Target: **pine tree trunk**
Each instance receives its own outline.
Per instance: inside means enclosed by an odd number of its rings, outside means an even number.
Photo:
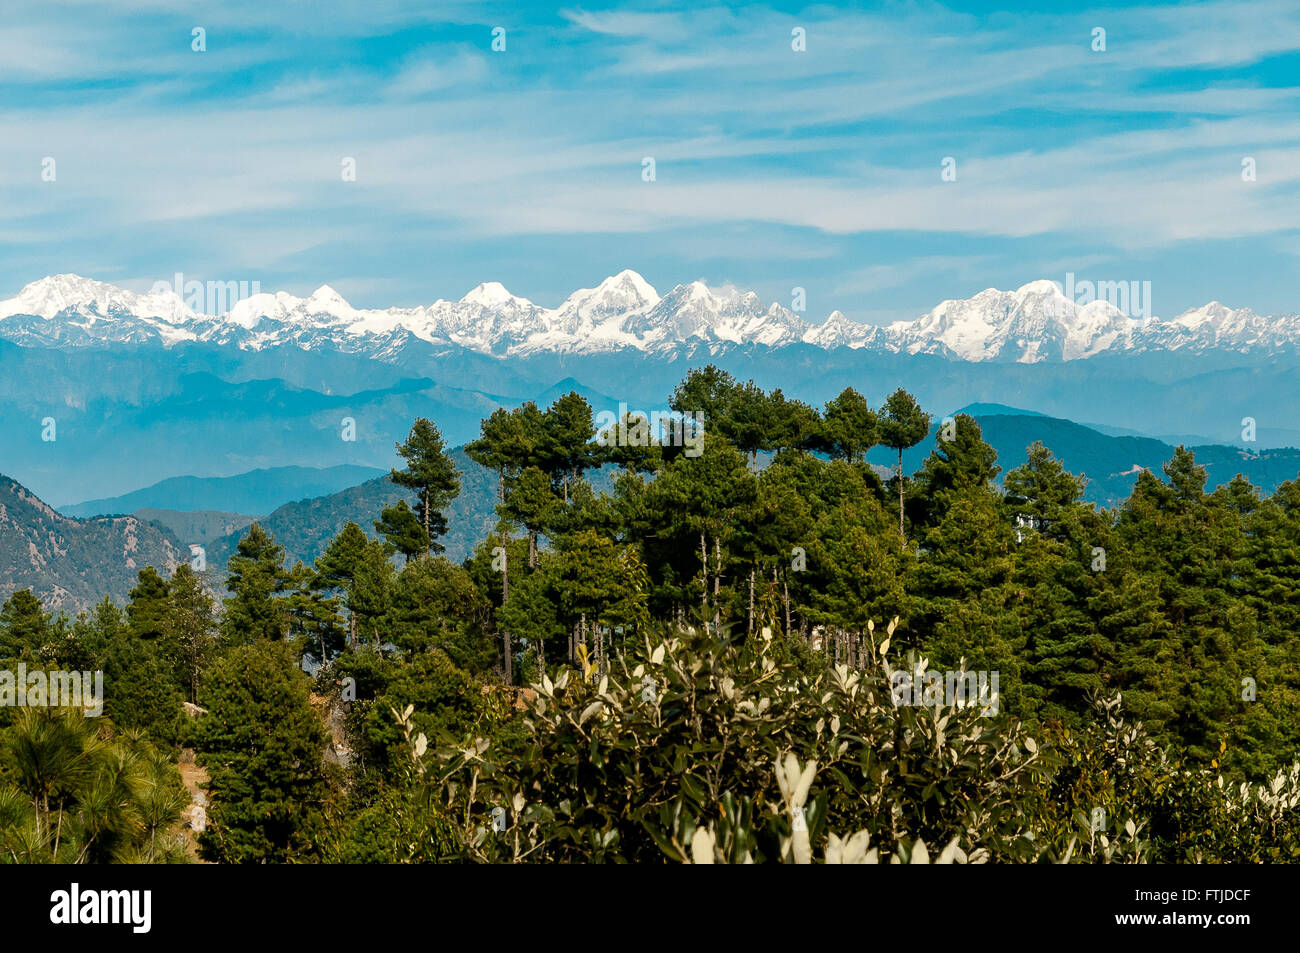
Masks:
[[[899,527],[900,539],[905,547],[906,542],[904,524],[904,500],[903,477],[903,452],[901,446],[898,451],[898,477],[899,499]]]
[[[749,577],[749,597],[748,620],[748,634],[752,634],[754,630],[754,599],[755,577],[755,569],[751,565],[751,571]]]
[[[509,576],[508,578],[509,567],[508,544],[509,538],[504,531],[501,536],[502,548],[502,573],[503,591],[502,606],[508,601],[509,593]]]
[[[537,558],[538,553],[537,546],[537,533],[534,531],[529,531],[529,563],[530,569],[536,568]]]
[[[790,599],[788,585],[788,580],[783,578],[782,580],[784,609],[785,613],[785,629],[787,636],[791,634],[791,616]]]
[[[502,632],[503,639],[504,657],[505,679],[507,685],[513,685],[513,674],[512,653],[511,638],[509,632]]]
[[[432,538],[430,532],[430,490],[426,487],[424,492],[423,507],[424,511],[423,516],[424,528],[426,535],[426,556],[431,558],[432,546]]]
[[[714,613],[714,623],[715,631],[720,629],[720,581],[722,568],[721,557],[720,543],[719,539],[715,536],[715,571],[713,581]]]

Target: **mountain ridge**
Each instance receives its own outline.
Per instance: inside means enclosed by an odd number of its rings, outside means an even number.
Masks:
[[[331,467],[285,466],[253,469],[244,473],[221,477],[175,476],[122,495],[61,506],[57,509],[62,515],[74,518],[138,513],[142,510],[154,509],[184,512],[213,511],[231,514],[267,514],[285,503],[329,494],[383,474],[382,469],[349,464]]]
[[[1300,351],[1300,315],[1260,316],[1249,308],[1233,309],[1214,301],[1167,319],[1128,316],[1122,308],[1101,297],[1078,303],[1053,281],[1038,278],[1011,292],[988,288],[967,299],[946,299],[916,319],[880,326],[857,323],[835,309],[820,324],[731,284],[713,288],[698,280],[680,284],[662,296],[639,274],[627,268],[592,287],[575,290],[557,308],[546,308],[511,293],[499,282],[482,282],[455,302],[439,298],[428,306],[357,310],[329,285],[321,285],[307,298],[257,291],[213,315],[194,310],[175,291],[157,290],[142,295],[96,280],[63,273],[34,281],[0,304],[0,337],[27,346],[74,347],[101,344],[153,343],[166,347],[193,341],[252,351],[289,343],[308,350],[327,348],[389,360],[415,341],[499,357],[546,353],[663,352],[704,347],[713,352],[752,345],[777,349],[804,343],[825,350],[846,349],[936,355],[955,361],[1036,363],[1082,360],[1105,354],[1219,350],[1240,353],[1290,353]]]

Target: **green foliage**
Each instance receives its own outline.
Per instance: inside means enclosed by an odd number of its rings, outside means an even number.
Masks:
[[[401,553],[408,563],[415,555],[431,551],[430,541],[418,517],[407,505],[405,501],[400,501],[394,506],[383,509],[380,520],[373,521],[375,528],[396,551]]]
[[[407,565],[394,581],[390,611],[381,623],[386,639],[405,652],[416,653],[436,649],[444,653],[459,667],[473,673],[485,673],[495,661],[495,651],[490,634],[491,607],[466,570],[441,558],[414,561]]]
[[[646,644],[644,655],[616,666],[607,677],[545,679],[525,720],[528,732],[433,750],[411,727],[411,712],[397,713],[412,763],[445,816],[456,818],[463,856],[480,861],[577,862],[928,862],[933,848],[940,863],[1246,861],[1292,859],[1300,849],[1300,764],[1266,784],[1232,787],[1218,773],[1188,768],[1170,759],[1137,724],[1123,721],[1116,701],[1104,705],[1104,719],[1083,733],[1055,732],[1036,740],[1006,714],[991,717],[974,704],[899,705],[890,690],[896,673],[887,637],[874,644],[861,671],[823,665],[807,672],[781,649],[779,636],[738,643],[685,630]],[[904,670],[924,672],[926,662],[908,654]],[[494,830],[495,814],[502,814],[505,830]]]
[[[190,801],[173,763],[139,734],[116,731],[111,723],[70,709],[21,708],[12,724],[0,734],[0,860],[11,863],[184,863],[183,843],[177,831],[182,811]]]
[[[853,388],[846,388],[841,394],[826,403],[820,426],[809,438],[810,448],[827,453],[834,459],[843,459],[851,463],[860,461],[864,455],[879,440],[880,432],[878,418],[864,397]]]
[[[283,597],[290,587],[292,577],[284,565],[285,553],[270,534],[254,523],[240,542],[236,554],[230,558],[226,587],[234,596],[226,601],[223,622],[223,634],[229,644],[244,645],[263,640],[279,641],[288,635],[290,620],[287,605]]]
[[[296,861],[315,855],[329,790],[322,759],[326,738],[322,724],[308,697],[308,678],[296,669],[290,647],[282,642],[262,642],[234,648],[214,667],[202,685],[201,701],[208,713],[200,717],[197,742],[200,760],[210,771],[208,827],[199,839],[204,858],[229,863]]]
[[[0,656],[37,658],[48,657],[51,653],[50,645],[54,637],[55,631],[50,619],[39,600],[30,589],[21,589],[14,592],[0,607]]]

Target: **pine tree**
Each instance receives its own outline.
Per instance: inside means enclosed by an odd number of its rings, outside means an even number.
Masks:
[[[178,686],[186,692],[189,701],[196,702],[200,675],[215,651],[214,600],[203,587],[201,579],[187,563],[176,568],[169,585],[168,610],[160,643],[165,656],[172,665]]]
[[[0,609],[0,657],[16,657],[24,655],[39,657],[43,646],[50,642],[53,634],[53,626],[41,602],[30,589],[18,589],[8,598]]]
[[[819,427],[808,437],[809,448],[827,453],[834,459],[843,459],[853,463],[862,460],[868,450],[877,443],[879,436],[877,415],[862,395],[852,388],[845,388],[838,396],[826,402]]]
[[[346,634],[338,612],[342,599],[336,596],[325,596],[316,585],[318,574],[300,560],[291,571],[291,591],[287,600],[290,623],[290,635],[295,647],[296,655],[301,659],[307,655],[313,655],[321,665],[327,664],[345,649],[347,642]]]
[[[167,580],[150,565],[139,571],[137,585],[129,592],[130,601],[126,611],[132,633],[139,639],[155,639],[163,633],[168,609],[169,588]]]
[[[571,484],[579,479],[585,471],[603,463],[603,449],[593,441],[596,432],[592,419],[591,408],[587,401],[575,392],[569,392],[556,400],[544,414],[543,423],[542,455],[546,469],[562,487],[564,501],[568,503]]]
[[[718,425],[730,415],[732,403],[737,395],[738,385],[733,376],[711,364],[701,369],[692,369],[674,391],[669,403],[671,409],[682,414],[703,413],[708,429],[716,430]]]
[[[288,644],[262,642],[234,649],[214,667],[202,687],[201,697],[208,712],[198,720],[200,761],[209,769],[209,828],[200,836],[200,849],[204,858],[223,863],[288,862],[313,857],[324,832],[322,811],[329,792],[322,761],[327,740],[321,720],[309,702],[308,678],[298,669]]]
[[[1069,473],[1039,441],[1028,448],[1027,462],[1009,472],[1005,479],[1004,517],[1015,525],[1018,538],[1012,586],[1012,608],[1025,639],[1022,664],[1026,710],[1021,714],[1077,726],[1094,717],[1094,698],[1112,696],[1117,689],[1119,647],[1112,639],[1097,607],[1113,604],[1113,582],[1126,571],[1123,554],[1117,551],[1107,522],[1080,498],[1087,480]],[[1109,563],[1104,568],[1098,556],[1109,555]]]
[[[769,420],[769,429],[762,448],[773,453],[791,450],[804,451],[821,429],[822,422],[817,410],[802,401],[786,398],[781,389],[777,388],[768,395],[766,414]]]
[[[461,486],[459,473],[445,448],[441,433],[433,423],[425,418],[418,418],[406,441],[397,445],[397,452],[406,462],[406,469],[390,471],[390,478],[394,483],[417,491],[424,530],[427,536],[426,555],[431,557],[434,537],[446,528],[440,511],[459,494]]]
[[[269,533],[254,522],[238,545],[228,564],[229,573],[226,587],[234,596],[226,600],[222,627],[227,643],[238,645],[265,640],[278,641],[287,636],[290,621],[284,596],[290,588],[291,575],[284,565],[286,552]]]
[[[337,537],[333,539],[315,563],[316,575],[311,585],[314,589],[340,593],[345,600],[352,590],[366,556],[370,541],[355,522],[349,521]],[[349,607],[348,630],[349,643],[355,647],[358,643],[358,620],[355,612]]]
[[[730,546],[742,517],[750,511],[758,499],[757,480],[743,455],[720,436],[706,433],[703,451],[698,457],[677,457],[650,485],[649,492],[651,509],[667,515],[665,531],[671,534],[678,549],[683,554],[693,548],[697,558],[701,584],[700,603],[706,624],[711,616],[715,626],[723,621],[723,581],[730,556]]]
[[[404,500],[399,500],[394,506],[383,508],[380,520],[374,521],[374,527],[396,551],[402,554],[407,563],[417,554],[433,551],[442,552],[444,548],[439,544],[431,543],[417,515],[412,511]]]
[[[541,436],[542,418],[535,405],[529,402],[530,410],[523,407],[514,411],[499,408],[481,422],[479,439],[465,445],[465,453],[473,461],[497,473],[498,477],[498,503],[504,503],[507,479],[521,468],[531,463]],[[539,428],[530,432],[530,423]]]
[[[389,610],[384,619],[388,640],[408,655],[440,649],[458,666],[469,672],[482,674],[490,670],[496,657],[490,632],[492,609],[489,601],[477,587],[466,569],[443,558],[417,560],[407,565],[392,582]]]
[[[379,620],[387,613],[390,603],[394,573],[390,558],[392,554],[391,548],[376,540],[368,540],[357,563],[352,581],[346,592],[344,601],[351,617],[357,620],[357,628],[363,635],[367,635],[381,652],[385,640],[381,631]]]
[[[906,544],[904,521],[904,496],[903,451],[919,443],[929,430],[931,416],[923,412],[913,397],[900,387],[888,398],[878,414],[878,426],[881,443],[898,451],[897,475],[899,506],[899,535],[902,545]]]
[[[560,505],[553,491],[551,478],[539,468],[531,466],[522,470],[509,489],[505,502],[496,509],[500,517],[524,528],[528,536],[528,564],[530,568],[535,567],[537,562],[539,536],[554,527],[559,519]]]

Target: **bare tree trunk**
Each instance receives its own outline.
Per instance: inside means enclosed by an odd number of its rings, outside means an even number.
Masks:
[[[788,580],[784,578],[782,580],[784,609],[785,613],[785,629],[788,636],[791,632],[791,607],[788,584]]]
[[[502,577],[503,591],[502,602],[503,608],[509,597],[509,555],[508,550],[509,536],[503,528],[501,535],[502,549]],[[507,631],[503,631],[504,666],[506,685],[513,685],[513,656],[511,640],[511,634]],[[503,478],[500,484],[502,495],[503,493]]]
[[[752,634],[754,630],[754,600],[755,578],[755,569],[751,565],[751,571],[749,577],[749,597],[748,620],[748,634]]]
[[[715,536],[714,542],[715,560],[715,570],[713,582],[714,610],[714,625],[716,631],[720,626],[720,581],[722,569],[720,543],[719,539]]]

